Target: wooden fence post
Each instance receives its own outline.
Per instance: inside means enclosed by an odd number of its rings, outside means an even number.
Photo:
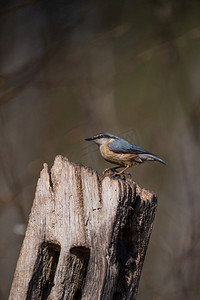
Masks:
[[[137,292],[140,276],[151,231],[155,214],[156,204],[156,196],[138,186],[130,179],[125,180],[107,176],[102,180],[95,171],[87,167],[69,162],[67,158],[58,155],[49,174],[47,166],[45,163],[39,179],[26,233],[19,257],[9,297],[10,300],[27,300],[32,299],[65,300],[86,300],[135,299]]]

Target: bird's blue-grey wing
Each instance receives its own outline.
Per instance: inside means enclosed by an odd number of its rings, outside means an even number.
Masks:
[[[147,154],[150,153],[146,150],[140,147],[141,146],[134,145],[122,139],[117,139],[108,144],[109,149],[114,152],[116,153],[120,153],[137,154]]]

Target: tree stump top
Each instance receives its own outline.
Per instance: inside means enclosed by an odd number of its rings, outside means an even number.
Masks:
[[[9,299],[17,300],[30,299],[88,299],[134,299],[137,293],[139,280],[146,251],[154,220],[156,204],[156,196],[148,191],[139,187],[130,179],[125,180],[114,177],[107,176],[101,180],[96,171],[82,165],[72,163],[66,158],[62,156],[57,156],[50,173],[46,164],[41,172],[37,187],[26,233],[18,261]]]

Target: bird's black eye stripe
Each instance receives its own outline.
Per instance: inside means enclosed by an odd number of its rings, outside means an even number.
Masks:
[[[94,137],[98,139],[106,138],[110,138],[111,137],[105,134],[101,134],[97,136]]]
[[[104,136],[103,134],[103,138],[111,138],[111,136],[105,134]]]
[[[100,139],[105,137],[105,135],[98,135],[97,138]]]
[[[104,135],[100,135],[99,138],[109,138],[109,136],[105,134]]]

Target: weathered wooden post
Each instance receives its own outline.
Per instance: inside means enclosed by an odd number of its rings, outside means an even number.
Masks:
[[[130,179],[125,180],[116,178],[112,178],[108,176],[101,180],[96,172],[87,167],[69,162],[65,157],[57,156],[50,174],[45,163],[39,179],[26,233],[19,257],[9,297],[10,300],[27,300],[32,299],[65,300],[76,300],[135,299],[137,292],[140,276],[151,231],[155,214],[156,202],[156,195],[140,188]]]

